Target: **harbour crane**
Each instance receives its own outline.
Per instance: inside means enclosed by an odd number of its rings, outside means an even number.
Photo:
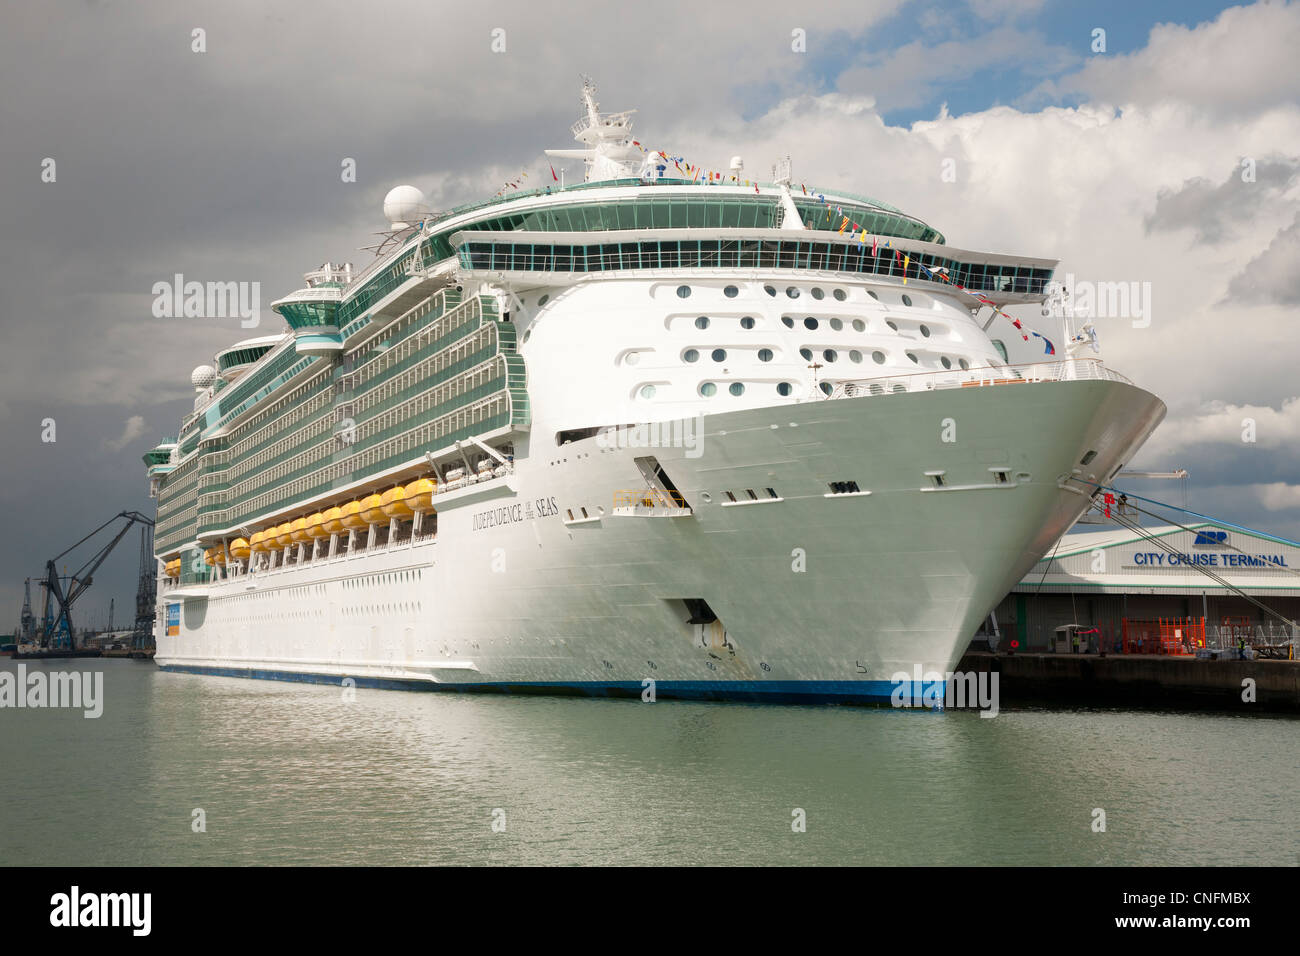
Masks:
[[[67,549],[46,562],[45,578],[40,583],[45,590],[41,647],[57,651],[72,651],[74,647],[74,631],[71,615],[72,606],[93,582],[95,572],[132,527],[138,524],[147,532],[152,532],[154,521],[141,513],[123,511],[108,520]],[[58,561],[115,522],[124,518],[125,522],[116,535],[71,576],[61,576],[56,568]],[[141,627],[141,603],[143,596],[138,589],[136,631]],[[151,593],[148,597],[150,619],[152,615],[153,597]],[[142,549],[146,535],[142,531]],[[141,588],[145,576],[141,571]]]

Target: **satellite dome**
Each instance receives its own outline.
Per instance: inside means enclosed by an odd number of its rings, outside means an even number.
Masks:
[[[422,191],[412,185],[399,185],[390,190],[385,197],[383,207],[385,217],[394,228],[404,228],[423,217],[427,212],[427,199]]]
[[[212,366],[206,365],[200,365],[194,369],[191,375],[191,383],[197,389],[205,389],[210,387],[214,384],[216,376],[216,371]]]

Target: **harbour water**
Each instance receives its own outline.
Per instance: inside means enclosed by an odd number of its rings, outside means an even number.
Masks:
[[[27,661],[27,668],[104,673],[104,714],[87,720],[78,709],[0,709],[0,864],[121,865],[288,864],[1073,864],[1300,864],[1300,741],[1295,718],[1119,710],[1005,709],[993,720],[970,713],[629,701],[356,690],[353,701],[338,687],[161,673],[146,661]],[[1095,808],[1105,810],[1106,832],[1094,832]],[[201,810],[207,832],[194,832],[195,811]],[[797,809],[803,811],[807,830],[796,833]]]

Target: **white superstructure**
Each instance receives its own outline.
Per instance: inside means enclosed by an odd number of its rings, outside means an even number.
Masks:
[[[416,190],[389,194],[392,229],[369,269],[325,265],[276,306],[292,333],[240,343],[222,352],[179,436],[146,456],[159,496],[160,603],[157,662],[166,669],[402,687],[637,693],[653,680],[656,695],[798,700],[887,700],[894,672],[947,671],[986,614],[1088,506],[1088,485],[1112,478],[1164,416],[1163,403],[1090,357],[1012,365],[987,333],[988,307],[1044,300],[1054,261],[952,249],[933,228],[886,205],[849,194],[792,190],[787,168],[769,185],[731,178],[708,186],[676,172],[677,161],[632,143],[628,114],[601,114],[589,86],[575,134],[588,169],[588,181],[432,215]],[[840,231],[844,213],[871,238]]]

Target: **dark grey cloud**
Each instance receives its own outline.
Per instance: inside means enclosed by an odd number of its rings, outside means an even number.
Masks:
[[[1300,213],[1292,223],[1278,232],[1263,253],[1251,260],[1241,273],[1233,277],[1228,286],[1227,302],[1254,304],[1300,305]]]
[[[1148,234],[1158,231],[1191,230],[1197,243],[1216,244],[1234,238],[1242,228],[1254,222],[1262,212],[1276,205],[1300,176],[1300,159],[1270,156],[1255,162],[1252,181],[1244,181],[1245,167],[1234,168],[1223,182],[1217,183],[1199,177],[1188,180],[1180,187],[1160,190],[1157,196],[1155,209],[1144,221]]]

